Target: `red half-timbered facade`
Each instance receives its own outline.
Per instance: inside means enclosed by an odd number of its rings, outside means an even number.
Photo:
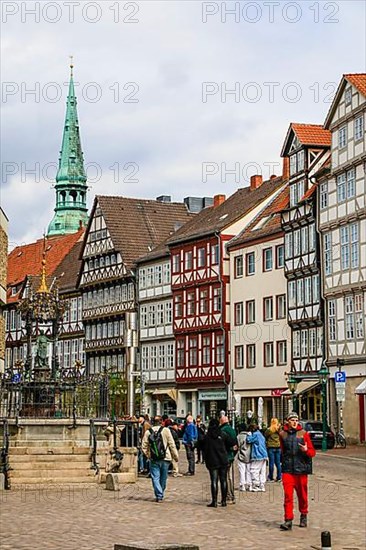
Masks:
[[[205,209],[178,231],[168,242],[171,254],[172,291],[173,297],[173,330],[176,341],[175,358],[176,379],[178,394],[178,414],[190,412],[208,417],[222,408],[226,408],[230,399],[229,338],[230,329],[229,316],[229,257],[226,251],[226,243],[246,226],[282,185],[282,177],[275,177],[263,183],[261,176],[252,176],[250,187],[240,189],[227,199],[222,194],[215,197],[213,206]]]

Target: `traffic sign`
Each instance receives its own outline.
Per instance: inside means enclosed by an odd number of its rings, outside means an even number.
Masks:
[[[335,374],[335,382],[341,382],[345,383],[346,381],[346,372],[344,371],[336,371]]]
[[[336,395],[336,401],[345,401],[345,391],[338,389],[337,388]]]

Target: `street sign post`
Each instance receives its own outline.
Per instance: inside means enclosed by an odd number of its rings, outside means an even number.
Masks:
[[[336,372],[335,373],[335,383],[345,383],[346,381],[346,372],[344,371],[338,371]]]

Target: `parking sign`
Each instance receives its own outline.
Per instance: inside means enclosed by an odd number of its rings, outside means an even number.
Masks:
[[[346,381],[346,372],[344,371],[339,371],[335,372],[335,382],[338,383],[345,383]]]

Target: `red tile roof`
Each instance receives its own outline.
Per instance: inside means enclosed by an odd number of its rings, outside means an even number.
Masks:
[[[268,197],[283,185],[283,180],[281,176],[273,179],[265,181],[258,188],[253,190],[248,187],[238,189],[237,191],[217,207],[207,207],[195,216],[195,218],[189,222],[175,233],[168,241],[170,245],[199,238],[219,232],[231,225],[260,204],[264,199]]]
[[[343,75],[348,81],[349,82],[354,86],[366,97],[366,73],[356,73],[352,74],[347,74]]]
[[[252,221],[239,235],[230,240],[227,246],[228,249],[244,245],[252,241],[257,241],[263,238],[282,232],[281,225],[281,212],[289,206],[289,188],[288,183],[270,202]],[[255,228],[262,221],[265,223],[257,229]]]
[[[329,130],[325,130],[322,125],[310,124],[292,123],[291,125],[295,133],[299,140],[303,145],[326,146],[331,146],[331,133]]]
[[[315,184],[308,188],[304,195],[303,196],[300,200],[299,202],[302,202],[306,200],[312,196],[315,193],[317,185]]]
[[[8,286],[18,285],[25,280],[27,276],[40,274],[43,251],[43,238],[33,243],[16,247],[8,256]],[[68,235],[50,237],[46,239],[46,265],[47,275],[51,275],[77,242],[82,238],[85,229],[80,229],[78,232]]]

